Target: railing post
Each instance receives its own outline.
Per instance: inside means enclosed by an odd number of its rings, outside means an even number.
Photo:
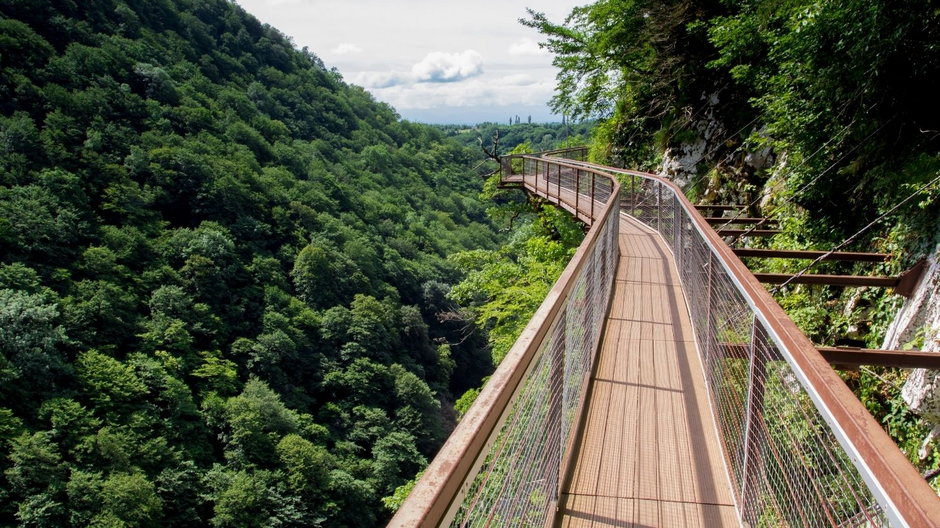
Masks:
[[[566,306],[556,320],[561,332],[556,330],[553,337],[560,345],[558,353],[552,353],[550,372],[550,383],[548,427],[548,438],[544,439],[548,450],[557,449],[559,472],[555,477],[557,481],[554,487],[554,496],[548,498],[549,502],[550,512],[546,517],[553,520],[560,503],[562,482],[561,467],[562,457],[564,456],[565,440],[562,428],[566,376],[566,356],[568,347],[567,328],[568,306]],[[551,351],[556,347],[550,347]]]
[[[576,181],[575,188],[576,186],[575,197],[575,216],[577,219],[580,215],[579,203],[580,189],[580,175],[581,169],[576,169]]]
[[[675,248],[674,253],[678,270],[681,278],[684,269],[683,264],[684,258],[683,234],[684,228],[684,222],[682,216],[681,207],[677,196],[673,198],[674,217],[674,240]]]
[[[591,175],[591,208],[590,219],[592,225],[594,218],[595,196],[595,174],[592,170]]]
[[[557,177],[558,187],[556,191],[556,197],[560,206],[561,203],[561,199],[560,195],[561,191],[561,175],[562,169],[561,165],[557,165],[558,170],[557,171]]]
[[[543,162],[543,170],[544,174],[543,177],[545,181],[546,185],[545,192],[546,199],[550,199],[550,184],[549,167],[547,162]]]
[[[756,526],[760,514],[759,506],[749,495],[757,496],[754,490],[763,470],[763,457],[760,452],[762,444],[761,434],[764,410],[765,363],[766,359],[762,351],[766,346],[766,336],[755,315],[752,321],[752,328],[748,360],[747,398],[745,420],[744,437],[742,445],[743,453],[740,498],[742,522],[747,526]]]
[[[706,273],[705,296],[705,334],[704,338],[706,369],[710,376],[710,374],[714,365],[715,355],[720,346],[715,335],[715,327],[713,313],[713,300],[714,258],[709,247],[705,246],[704,249],[708,255],[705,264]]]
[[[663,205],[662,200],[662,185],[657,182],[656,189],[657,187],[657,197],[656,201],[657,217],[657,231],[662,235],[662,209]]]
[[[631,207],[628,214],[631,216],[635,216],[636,204],[637,197],[636,194],[636,181],[637,177],[634,175],[630,175],[631,183],[631,191],[630,189],[631,203],[630,202]]]

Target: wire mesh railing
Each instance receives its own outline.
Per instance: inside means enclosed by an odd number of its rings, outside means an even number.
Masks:
[[[809,342],[709,226],[676,186],[650,174],[606,168],[621,179],[620,209],[658,231],[668,243],[676,259],[691,316],[711,398],[713,414],[723,446],[741,520],[747,526],[853,527],[858,526],[934,526],[940,516],[940,501],[871,416]]]
[[[618,193],[616,179],[601,173],[568,166],[561,160],[507,156],[502,159],[504,182],[519,173],[532,180],[553,202],[576,212],[581,208],[580,218],[593,225],[579,249],[529,324],[393,519],[391,526],[495,526],[544,527],[553,516],[559,497],[559,482],[574,446],[574,440],[615,277],[617,259],[619,223],[618,203],[610,198]]]
[[[492,444],[488,455],[457,512],[451,526],[497,526],[542,527],[554,512],[553,504],[558,500],[558,485],[564,456],[580,413],[581,395],[588,380],[598,342],[613,279],[617,225],[617,214],[602,226],[598,243],[586,258],[589,260],[578,275],[562,309],[553,320],[546,337],[541,343],[528,373],[509,411],[505,422]]]
[[[581,247],[532,320],[394,518],[390,526],[549,526],[556,512],[560,478],[568,467],[616,270],[620,210],[659,232],[672,249],[681,277],[710,396],[712,410],[742,524],[754,528],[761,526],[940,526],[940,500],[828,364],[674,184],[653,175],[540,156],[507,156],[502,159],[502,179],[549,199],[592,226]]]

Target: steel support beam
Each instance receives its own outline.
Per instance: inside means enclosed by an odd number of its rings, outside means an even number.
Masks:
[[[693,206],[700,211],[724,211],[737,210],[741,209],[745,207],[744,205],[728,204],[698,204]]]
[[[825,256],[822,260],[835,261],[878,262],[884,262],[888,260],[891,255],[884,253],[844,252],[833,252],[827,255],[827,251],[800,250],[762,249],[756,248],[733,248],[732,250],[738,257],[779,258],[802,259],[814,259]]]
[[[781,231],[777,229],[720,229],[716,231],[718,235],[724,237],[729,236],[738,237],[742,236],[755,237],[769,237],[781,233]]]
[[[727,217],[706,217],[705,221],[712,225],[735,224],[749,225],[760,224],[775,224],[778,222],[774,219],[762,218],[740,217],[741,218]]]
[[[789,281],[790,284],[809,284],[843,286],[860,286],[893,287],[898,285],[900,278],[891,276],[868,276],[846,275],[806,274],[795,277],[791,274],[781,273],[754,273],[755,277],[762,283],[779,284]]]
[[[843,369],[855,369],[862,365],[901,368],[917,368],[940,369],[940,352],[930,352],[911,350],[891,350],[869,349],[850,347],[816,347],[823,358],[835,367]],[[722,357],[728,358],[747,359],[749,355],[749,345],[745,343],[720,343],[720,353]]]
[[[940,369],[940,353],[936,352],[868,349],[841,347],[818,347],[819,352],[831,364],[837,367],[844,367],[855,368],[861,365],[869,365],[900,368],[917,368]]]

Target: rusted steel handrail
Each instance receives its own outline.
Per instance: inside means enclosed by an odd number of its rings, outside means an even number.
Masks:
[[[782,360],[786,362],[864,482],[890,524],[896,526],[940,526],[940,499],[810,341],[797,327],[743,263],[707,223],[699,211],[672,182],[647,173],[609,168],[586,163],[573,162],[581,166],[631,178],[631,188],[636,177],[659,184],[670,191],[686,218],[673,230],[673,245],[701,346],[708,348],[723,333],[733,333],[735,325],[729,320],[715,321],[717,271],[723,272],[747,306],[753,320],[750,342],[751,369],[759,358],[762,370],[765,361]],[[738,500],[744,522],[752,522],[756,515],[747,510],[757,507],[756,501],[767,500],[747,488],[748,480],[742,476],[756,469],[747,467],[744,457]],[[707,262],[696,262],[689,239],[694,232],[708,245]],[[711,380],[713,407],[720,407],[718,391],[725,380]],[[705,278],[705,293],[692,288],[689,282],[692,277]],[[879,512],[862,513],[872,525],[878,524]],[[739,454],[728,452],[727,432],[722,430],[727,457],[734,458]],[[761,415],[757,422],[747,418],[747,424],[756,423],[766,429],[766,419]],[[767,380],[751,380],[747,384],[762,389]],[[753,446],[737,446],[746,456]],[[829,513],[828,505],[809,505],[808,510],[817,506]],[[717,364],[715,357],[704,357],[705,363]],[[774,449],[767,438],[762,438],[766,449]],[[751,408],[751,388],[744,392]],[[737,318],[749,317],[742,312]],[[704,350],[706,356],[714,351]]]
[[[595,266],[605,258],[615,260],[618,248],[615,229],[611,236],[611,226],[616,227],[619,217],[616,197],[619,191],[617,179],[596,171],[590,171],[595,178],[603,178],[609,182],[608,198],[597,209],[597,216],[591,215],[592,225],[572,259],[518,339],[416,485],[389,525],[415,527],[437,526],[451,522],[459,507],[458,501],[467,493],[486,458],[488,449],[494,443],[502,425],[534,364],[544,354],[543,345],[548,341],[557,341],[557,320],[564,319],[571,302],[582,302],[574,298],[587,277],[581,277],[583,271],[588,270],[593,274]],[[513,162],[518,159],[541,168],[550,165],[565,168],[565,163],[531,156],[504,156],[500,162],[504,178],[512,175]],[[594,344],[588,361],[592,361],[599,340],[600,330],[594,321],[593,336]],[[603,318],[606,306],[586,306]],[[607,269],[609,284],[613,284],[613,265],[602,263]],[[578,400],[583,402],[583,390],[577,386],[570,391],[576,391]],[[548,510],[557,497],[548,497],[543,509]],[[597,196],[583,196],[593,207]],[[610,285],[606,293],[600,292],[599,299],[609,299]],[[561,468],[550,468],[556,479],[561,473]],[[554,195],[560,200],[563,190],[559,187]],[[589,376],[585,375],[578,382],[585,386]],[[561,331],[562,341],[572,339]],[[570,444],[563,438],[559,438],[559,445]],[[547,185],[545,195],[551,194],[551,185]],[[566,455],[559,453],[559,460]]]
[[[565,318],[591,267],[618,217],[617,206],[658,231],[673,250],[680,271],[711,398],[712,409],[725,454],[741,521],[750,525],[831,526],[940,526],[940,500],[816,349],[674,184],[651,174],[609,168],[578,161],[532,156],[504,157],[502,175],[566,207],[592,227],[581,247],[504,361],[392,521],[392,526],[436,526],[451,522],[465,493],[480,486],[473,478],[482,465],[499,474],[500,459],[487,460],[487,453],[524,388],[533,379],[553,376],[559,359],[550,359],[552,370],[535,370],[536,362],[545,366],[545,343],[568,343],[573,326],[556,324]],[[470,510],[481,525],[543,525],[555,502],[544,494],[556,486],[569,460],[571,442],[555,429],[546,438],[528,438],[529,444],[560,444],[565,451],[552,457],[538,492],[465,505],[457,521],[467,521]],[[613,176],[630,180],[622,189],[612,182],[601,203],[596,183]],[[560,419],[555,396],[544,395],[541,403],[552,420]],[[566,397],[583,399],[583,380],[582,385],[561,389]],[[523,177],[513,176],[513,163],[523,164]],[[512,471],[507,469],[493,478],[513,480]],[[495,517],[495,510],[508,507],[509,515]],[[579,405],[563,408],[574,413]],[[570,435],[576,423],[565,430]],[[591,211],[599,203],[598,215]]]

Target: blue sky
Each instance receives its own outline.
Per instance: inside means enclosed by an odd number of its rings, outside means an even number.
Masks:
[[[547,104],[552,95],[556,70],[551,65],[551,56],[536,45],[541,35],[517,22],[529,6],[560,22],[578,2],[567,0],[532,1],[524,0],[235,0],[247,11],[291,37],[297,47],[307,47],[331,67],[337,68],[347,82],[363,86],[379,100],[389,103],[406,119],[432,123],[474,123],[486,121],[507,122],[514,114],[537,122],[561,120],[558,116],[552,116]]]

